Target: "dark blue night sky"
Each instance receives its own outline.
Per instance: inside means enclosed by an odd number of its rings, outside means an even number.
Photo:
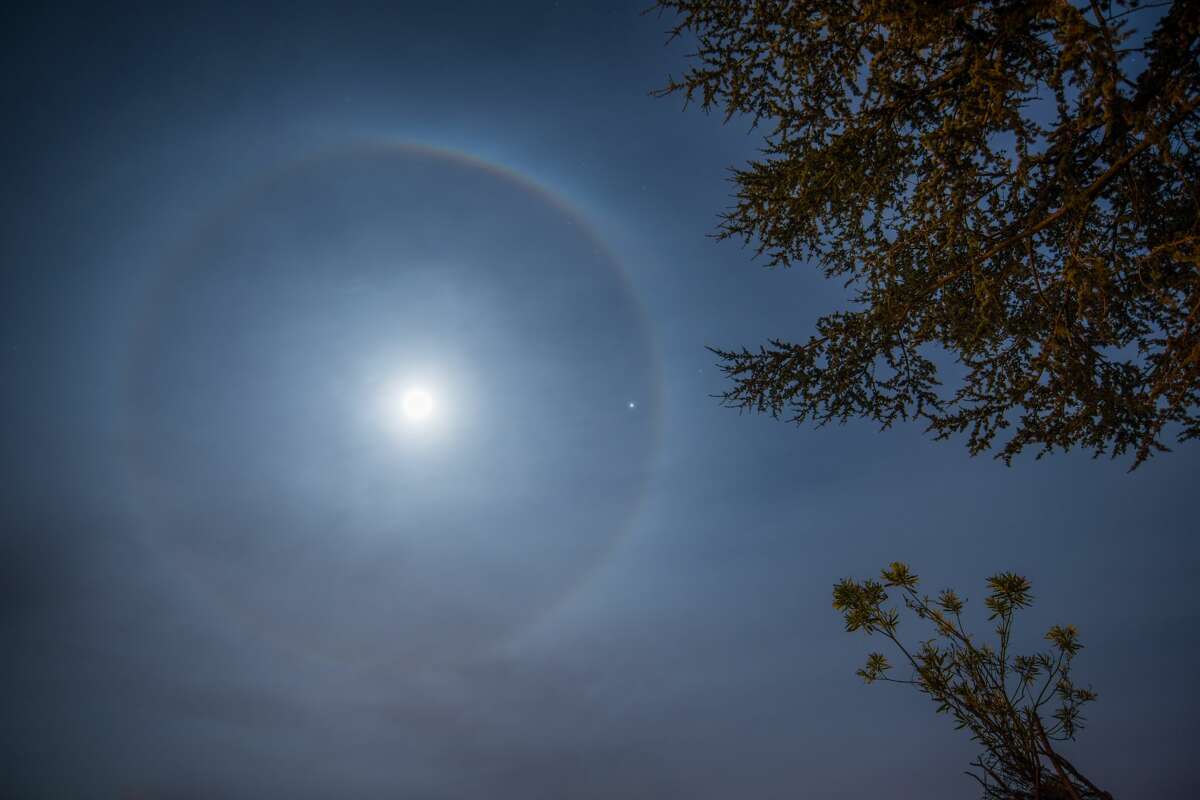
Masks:
[[[1071,755],[1119,798],[1184,797],[1200,793],[1192,752],[1200,736],[1196,494],[1200,449],[1183,447],[1138,469],[1077,453],[1003,464],[903,426],[884,433],[863,422],[812,431],[718,407],[724,383],[705,346],[755,346],[772,336],[800,338],[843,294],[812,269],[765,270],[748,249],[709,237],[731,194],[727,168],[754,156],[759,134],[647,93],[683,68],[686,46],[664,46],[667,21],[615,2],[64,7],[3,12],[0,285],[0,642],[0,797],[10,798],[917,798],[970,796],[972,744],[916,692],[862,682],[853,674],[873,642],[847,635],[829,600],[832,583],[904,559],[929,582],[980,601],[986,575],[1009,568],[1031,578],[1037,605],[1020,618],[1018,639],[1032,649],[1050,623],[1075,623],[1085,644],[1075,674],[1101,694]],[[428,419],[406,418],[403,397],[417,386],[434,399]]]

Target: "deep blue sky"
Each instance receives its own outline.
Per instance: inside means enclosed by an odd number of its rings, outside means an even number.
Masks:
[[[639,15],[638,3],[465,3],[182,9],[162,5],[6,11],[0,25],[2,128],[0,547],[1,796],[200,798],[914,798],[970,796],[971,743],[923,699],[896,686],[865,686],[852,674],[873,642],[846,635],[829,602],[832,583],[903,558],[936,589],[950,584],[977,601],[986,575],[1008,568],[1030,576],[1038,603],[1019,624],[1031,646],[1052,622],[1076,623],[1085,643],[1076,674],[1101,694],[1073,756],[1120,798],[1187,796],[1200,790],[1191,754],[1198,737],[1195,482],[1200,450],[1185,448],[1138,469],[1073,453],[1005,466],[905,426],[882,434],[864,423],[811,431],[719,408],[711,396],[724,386],[704,345],[753,346],[770,336],[799,338],[841,295],[811,270],[766,271],[741,247],[707,238],[729,196],[726,168],[755,155],[754,134],[646,94],[682,67],[685,48],[664,46],[665,20]],[[398,427],[379,415],[381,397],[412,380],[435,388],[436,425]]]

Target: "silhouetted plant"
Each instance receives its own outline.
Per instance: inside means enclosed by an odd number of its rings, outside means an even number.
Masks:
[[[799,0],[660,0],[656,6],[677,16],[672,34],[694,42],[693,66],[661,90],[767,127],[762,157],[734,173],[738,202],[724,217],[717,238],[742,237],[777,266],[809,260],[853,290],[853,307],[822,317],[805,343],[776,339],[758,350],[715,350],[733,382],[725,403],[819,425],[861,416],[888,427],[899,419],[922,419],[938,440],[965,432],[972,455],[995,448],[1006,463],[1028,446],[1042,453],[1080,446],[1099,454],[1133,452],[1133,467],[1164,447],[1165,427],[1181,442],[1200,436],[1200,2],[1150,3],[1151,15],[1139,18],[1137,0],[1065,0],[922,2]],[[947,353],[963,367],[957,388],[943,392],[937,354]],[[1155,25],[1150,36],[1134,37],[1135,19]]]
[[[1111,795],[1097,787],[1053,747],[1052,742],[1073,739],[1082,725],[1081,708],[1098,697],[1090,688],[1076,687],[1071,674],[1073,660],[1082,647],[1075,627],[1054,625],[1045,636],[1050,649],[1031,655],[1014,655],[1010,649],[1014,613],[1032,603],[1030,581],[1014,573],[1000,573],[988,579],[990,593],[985,601],[997,638],[995,646],[978,642],[965,630],[961,616],[966,602],[951,590],[943,590],[935,600],[918,592],[918,579],[904,563],[896,562],[881,572],[881,581],[844,579],[833,587],[833,605],[844,617],[847,631],[881,634],[893,643],[908,666],[909,678],[893,678],[893,665],[883,653],[873,652],[858,674],[867,682],[884,681],[913,686],[936,702],[938,712],[951,714],[984,749],[969,774],[981,783],[984,798],[1054,800],[1111,800]],[[932,625],[935,635],[910,647],[898,637],[901,609],[888,603],[890,589],[898,593],[905,609]]]

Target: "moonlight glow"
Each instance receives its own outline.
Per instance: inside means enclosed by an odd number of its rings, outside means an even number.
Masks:
[[[386,388],[377,398],[377,408],[383,424],[398,433],[415,429],[429,429],[440,426],[442,413],[439,407],[438,396],[428,382],[397,381]]]
[[[403,416],[409,422],[421,422],[427,420],[434,412],[434,398],[430,392],[422,388],[411,388],[404,391],[400,399],[400,409]]]

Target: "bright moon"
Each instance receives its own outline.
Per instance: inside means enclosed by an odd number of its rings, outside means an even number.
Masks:
[[[428,391],[418,388],[406,390],[401,399],[401,409],[406,419],[415,422],[420,422],[430,417],[434,409],[434,399]]]
[[[443,429],[446,422],[443,418],[450,409],[439,395],[439,386],[425,381],[414,380],[406,381],[402,380],[389,384],[377,399],[377,412],[383,425],[398,434],[417,435],[422,439],[427,434]]]

